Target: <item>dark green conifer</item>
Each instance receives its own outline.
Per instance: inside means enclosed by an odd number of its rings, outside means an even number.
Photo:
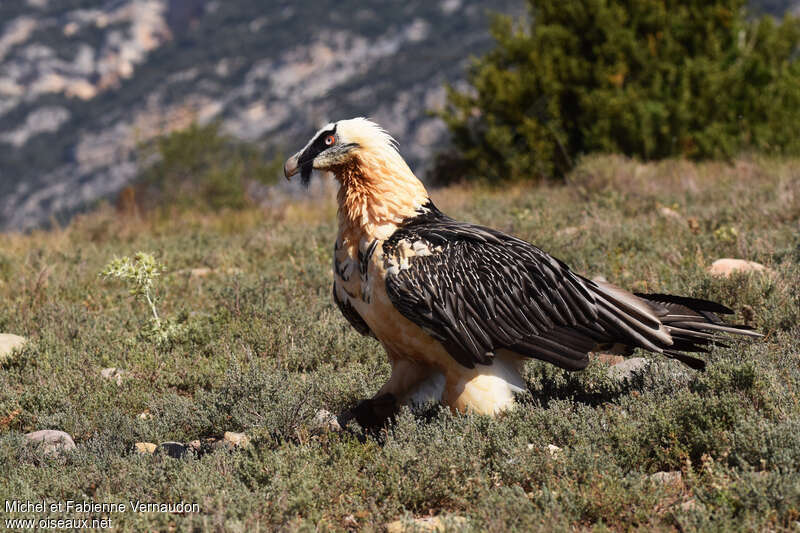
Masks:
[[[779,154],[800,154],[800,65],[799,57],[800,20],[788,17],[778,23],[771,18],[749,19],[744,0],[530,0],[528,21],[519,23],[506,16],[496,16],[491,29],[497,46],[472,64],[467,77],[472,88],[464,92],[449,88],[448,105],[442,114],[451,132],[455,152],[441,158],[436,178],[483,177],[490,179],[528,179],[563,175],[581,154],[592,152],[619,152],[644,159],[680,156],[692,159],[727,158],[746,149]]]

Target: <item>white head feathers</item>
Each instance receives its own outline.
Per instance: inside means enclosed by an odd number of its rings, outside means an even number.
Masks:
[[[398,144],[394,138],[384,129],[376,123],[364,117],[358,117],[353,119],[341,120],[335,123],[337,133],[341,138],[343,142],[356,143],[363,148],[375,148],[390,147],[397,151],[398,149]],[[334,123],[321,130],[334,126]]]

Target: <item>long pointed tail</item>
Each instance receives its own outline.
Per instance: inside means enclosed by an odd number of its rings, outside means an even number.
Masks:
[[[727,324],[718,315],[733,314],[732,310],[720,304],[706,300],[663,294],[647,294],[635,293],[636,296],[645,300],[670,334],[674,343],[669,348],[663,350],[664,355],[678,360],[693,368],[701,370],[705,368],[706,362],[682,352],[697,353],[695,352],[707,353],[709,344],[713,342],[718,345],[726,346],[721,334],[726,333],[760,338],[764,335],[754,331],[750,326]]]

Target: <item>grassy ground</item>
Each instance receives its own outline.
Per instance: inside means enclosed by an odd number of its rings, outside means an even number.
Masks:
[[[694,373],[675,362],[653,356],[653,364],[623,384],[608,377],[604,363],[594,361],[585,372],[570,374],[532,361],[526,375],[531,393],[515,411],[499,417],[457,416],[435,409],[421,415],[404,412],[392,430],[378,439],[353,433],[313,434],[312,419],[318,408],[338,412],[376,391],[390,373],[379,344],[352,331],[330,300],[332,242],[336,231],[333,199],[275,209],[142,220],[102,209],[58,231],[0,237],[0,332],[22,334],[32,341],[0,368],[0,500],[197,502],[200,514],[122,513],[110,515],[117,530],[337,530],[352,527],[378,531],[394,519],[436,515],[467,517],[456,526],[476,530],[799,530],[800,519],[800,161],[741,159],[732,165],[673,162],[645,166],[611,156],[586,160],[570,177],[571,187],[452,188],[433,192],[433,200],[453,216],[506,230],[535,243],[589,276],[600,275],[629,289],[690,295],[724,302],[766,334],[764,341],[714,349],[706,373]],[[129,255],[140,250],[153,252],[170,270],[156,283],[159,313],[181,327],[167,342],[157,343],[145,332],[149,310],[119,283],[100,279],[97,274],[114,255]],[[184,459],[136,454],[134,442],[189,441],[229,431],[247,431],[253,446],[242,451],[217,451]],[[77,450],[55,457],[23,444],[23,433],[44,428],[62,429],[74,436]],[[719,257],[739,257],[765,263],[774,274],[712,279],[704,269]],[[659,471],[681,471],[681,481],[661,484],[648,476]],[[100,375],[105,366],[124,369],[121,385]],[[215,271],[196,278],[182,270],[204,267]],[[555,455],[547,451],[550,444],[563,448]],[[662,214],[667,206],[680,216]]]

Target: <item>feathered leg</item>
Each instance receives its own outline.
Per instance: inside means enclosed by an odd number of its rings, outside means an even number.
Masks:
[[[393,418],[401,405],[409,403],[424,403],[431,400],[438,401],[441,394],[444,379],[435,369],[429,366],[406,359],[393,358],[390,353],[392,372],[390,377],[373,398],[362,401],[348,413],[341,415],[345,423],[354,418],[362,427],[370,429],[383,426],[389,419]],[[438,398],[436,393],[437,383],[439,383]]]

